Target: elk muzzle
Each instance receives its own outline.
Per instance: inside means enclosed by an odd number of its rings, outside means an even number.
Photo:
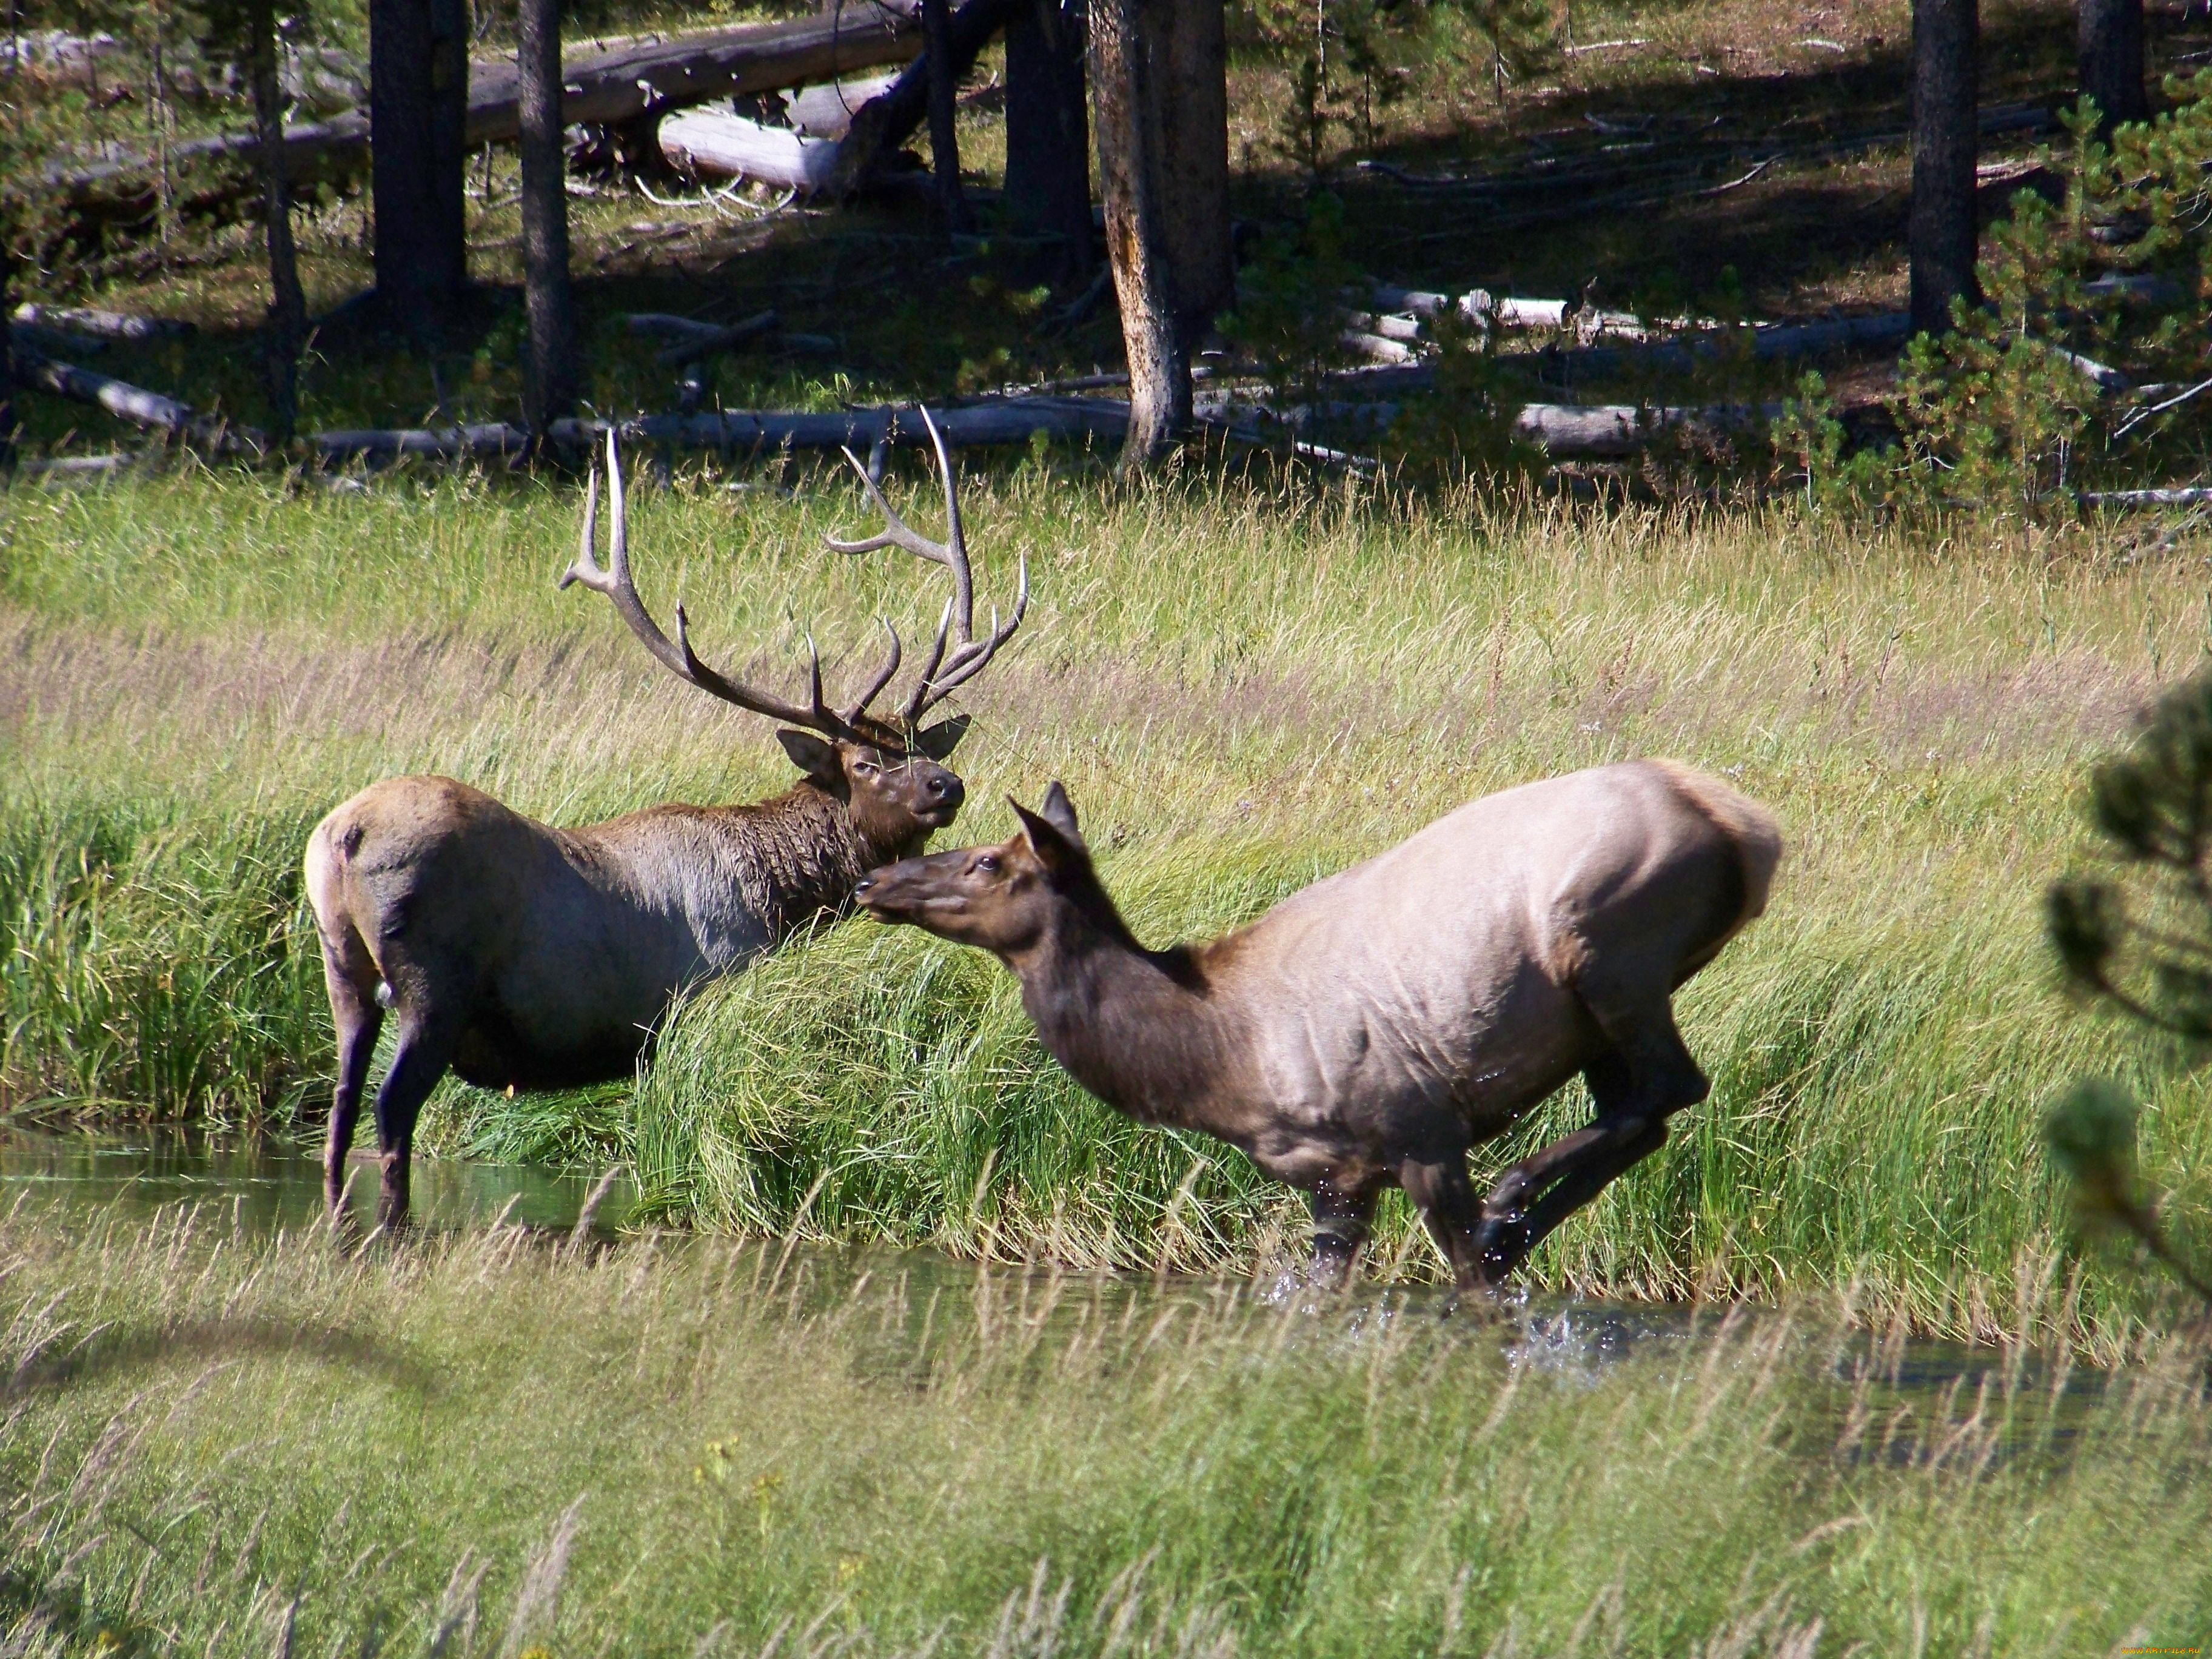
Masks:
[[[854,895],[860,906],[881,922],[918,925],[928,931],[942,933],[969,908],[967,884],[961,878],[974,854],[967,848],[910,858],[872,871],[857,884]]]

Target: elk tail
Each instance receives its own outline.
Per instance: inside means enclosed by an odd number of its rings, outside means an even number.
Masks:
[[[1716,777],[1676,762],[1656,762],[1682,796],[1726,836],[1737,854],[1742,884],[1742,904],[1735,927],[1739,928],[1764,913],[1782,851],[1782,840],[1777,820],[1761,806]]]

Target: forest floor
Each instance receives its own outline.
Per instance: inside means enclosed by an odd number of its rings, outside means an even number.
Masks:
[[[1646,315],[1778,320],[1897,308],[1904,301],[1907,7],[1899,0],[1847,7],[1798,0],[1589,4],[1571,11],[1572,51],[1550,52],[1498,88],[1480,42],[1455,11],[1409,8],[1382,33],[1380,66],[1326,82],[1317,124],[1301,127],[1293,87],[1297,36],[1265,8],[1237,11],[1231,86],[1235,211],[1257,234],[1298,224],[1316,190],[1340,200],[1351,258],[1377,282],[1564,299]],[[634,311],[671,311],[723,323],[773,307],[808,348],[728,354],[714,365],[707,405],[786,408],[950,397],[1119,369],[1120,345],[1110,303],[1063,325],[1064,302],[1025,275],[1021,253],[988,238],[949,246],[918,200],[842,207],[714,205],[674,185],[676,207],[611,184],[570,200],[590,406],[609,414],[672,407],[677,378],[621,320]],[[520,398],[520,216],[513,153],[491,149],[471,167],[469,213],[475,298],[435,344],[363,338],[341,322],[319,332],[304,367],[302,427],[361,427],[514,418]],[[255,332],[265,302],[265,271],[254,227],[180,224],[169,235],[59,264],[26,291],[48,302],[96,302],[194,323],[193,338],[107,346],[88,366],[252,424],[264,418]],[[1983,142],[1985,214],[2038,178],[2035,156],[2071,86],[2072,7],[2037,0],[1984,8],[1982,100],[1999,125]],[[152,118],[126,33],[108,100],[30,85],[14,118],[85,149],[144,146]],[[301,266],[311,313],[324,315],[368,284],[365,197],[353,188],[300,216]],[[963,167],[987,200],[1003,167],[1005,134],[995,49],[978,67],[960,117]],[[23,400],[29,438],[41,447],[102,448],[136,438],[98,411],[36,397]],[[2151,9],[2152,73],[2185,72],[2212,49],[2212,21],[2185,9]],[[730,20],[726,11],[628,9],[591,15],[599,33],[672,31]],[[1848,403],[1876,394],[1887,371],[1845,356],[1823,364]],[[179,106],[179,134],[244,120],[233,99]],[[318,15],[322,36],[358,50],[359,19],[343,6]],[[1723,392],[1759,392],[1738,369]],[[484,49],[496,48],[501,14],[490,11]]]

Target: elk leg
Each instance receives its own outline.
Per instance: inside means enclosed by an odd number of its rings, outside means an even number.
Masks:
[[[1541,1239],[1620,1173],[1664,1143],[1668,1116],[1706,1097],[1711,1085],[1682,1042],[1668,1002],[1661,1000],[1656,1010],[1609,1003],[1583,992],[1594,1018],[1614,1046],[1592,1061],[1584,1073],[1595,1107],[1596,1121],[1508,1170],[1486,1201],[1478,1240],[1483,1272],[1493,1283],[1515,1269]]]
[[[1482,1232],[1483,1267],[1494,1283],[1515,1271],[1543,1239],[1617,1176],[1657,1150],[1668,1136],[1664,1119],[1640,1119],[1616,1125],[1610,1139],[1589,1151],[1525,1212],[1494,1224],[1486,1215]]]
[[[449,1065],[454,1038],[447,1021],[409,1021],[404,1015],[394,1060],[376,1097],[374,1110],[379,1141],[380,1174],[377,1226],[382,1231],[396,1231],[405,1224],[410,1208],[411,1139],[421,1107]]]
[[[1484,1276],[1477,1235],[1482,1214],[1468,1173],[1463,1150],[1439,1160],[1408,1159],[1400,1169],[1400,1184],[1420,1212],[1430,1234],[1452,1269],[1455,1284],[1462,1290],[1485,1289],[1492,1282]]]
[[[1376,1194],[1372,1191],[1346,1193],[1325,1182],[1310,1194],[1313,1218],[1312,1257],[1309,1277],[1311,1283],[1323,1288],[1338,1289],[1349,1282],[1358,1257],[1369,1237]]]
[[[327,991],[337,1041],[337,1068],[324,1155],[325,1190],[327,1206],[335,1211],[343,1198],[343,1167],[353,1140],[362,1097],[382,1024],[383,1011],[374,998],[378,973],[360,937],[349,927],[343,941],[323,940],[323,956]]]

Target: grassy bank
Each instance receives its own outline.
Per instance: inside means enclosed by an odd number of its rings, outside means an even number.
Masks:
[[[2212,623],[2197,551],[2081,541],[2059,550],[1764,517],[1446,501],[1409,509],[1313,488],[1192,480],[1116,495],[1074,462],[1043,458],[970,483],[970,531],[998,596],[1026,550],[1038,598],[1023,641],[976,692],[961,840],[1006,833],[999,794],[1065,777],[1141,933],[1150,940],[1224,927],[1484,790],[1619,757],[1671,753],[1726,773],[1779,813],[1790,847],[1771,912],[1685,994],[1685,1026],[1717,1089],[1678,1137],[1538,1258],[1543,1283],[1645,1294],[1858,1285],[1938,1329],[1986,1325],[2021,1274],[2050,1279],[2065,1218],[2033,1140],[2048,1093],[2080,1070],[2120,1070],[2149,1094],[2145,1161],[2203,1207],[2212,1115],[2159,1056],[2056,996],[2038,935],[2041,886],[2081,852],[2077,780],[2157,684],[2194,665]],[[578,511],[572,489],[387,481],[360,494],[288,493],[264,481],[193,476],[82,493],[17,491],[0,505],[0,1087],[14,1107],[277,1121],[319,1103],[329,1042],[293,864],[307,824],[356,787],[396,770],[448,771],[548,818],[572,822],[666,799],[744,799],[784,786],[767,731],[661,676],[591,596],[553,592]],[[1266,1259],[1296,1212],[1222,1148],[1120,1121],[1082,1098],[1033,1044],[1006,979],[985,959],[850,923],[696,1000],[640,1090],[513,1102],[448,1087],[430,1132],[440,1147],[635,1164],[656,1211],[709,1229],[785,1231],[1102,1262],[1241,1267]],[[708,654],[788,673],[805,630],[860,652],[877,610],[918,626],[937,599],[920,569],[815,553],[819,530],[858,520],[848,489],[825,476],[784,494],[695,480],[642,496],[635,514],[641,586],[662,610],[683,596]],[[2124,1280],[2094,1273],[2082,1295],[2093,1321],[2124,1312]],[[1418,1274],[1429,1255],[1396,1214],[1382,1255]],[[1579,1109],[1570,1096],[1528,1133],[1553,1130]]]
[[[1202,1286],[1174,1291],[1000,1270],[969,1282],[888,1256],[845,1261],[766,1247],[631,1245],[586,1263],[507,1234],[447,1235],[391,1258],[346,1259],[313,1237],[256,1241],[211,1213],[128,1229],[21,1213],[0,1223],[9,1434],[0,1437],[0,1626],[23,1654],[340,1652],[1061,1655],[2097,1653],[2200,1637],[2212,1600],[2199,1542],[2212,1517],[2203,1485],[2179,1477],[2208,1455],[2199,1352],[2173,1346],[2087,1393],[2006,1348],[1948,1389],[1894,1387],[1902,1346],[1850,1341],[1779,1316],[1642,1344],[1611,1362],[1583,1340],[1376,1304],[1279,1309]]]

